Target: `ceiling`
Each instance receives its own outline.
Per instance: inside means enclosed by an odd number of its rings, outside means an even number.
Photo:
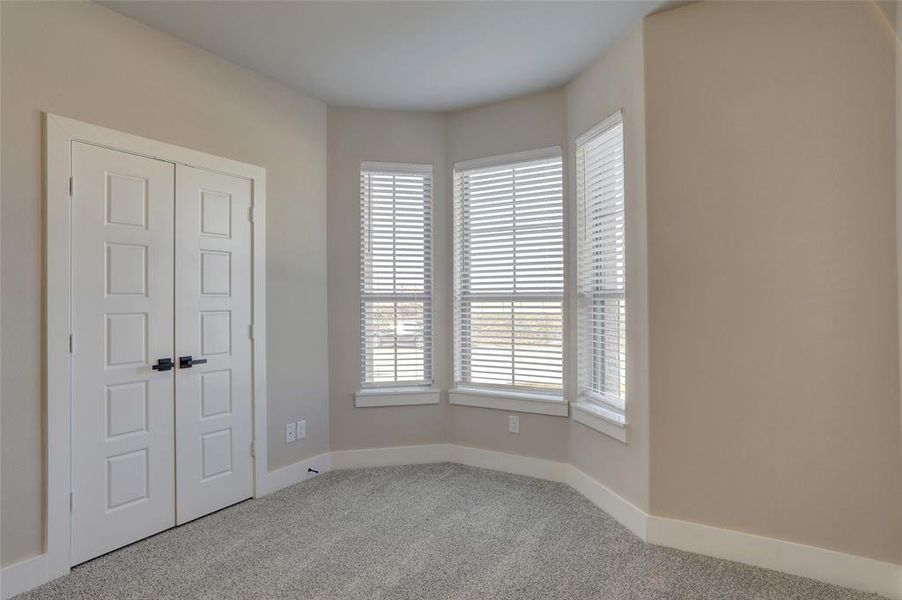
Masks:
[[[576,2],[567,1],[413,2],[339,2],[335,1],[275,2],[265,0],[168,2],[149,0],[107,0],[105,6],[334,105],[391,109],[443,111],[459,109],[557,87],[567,82],[613,44],[642,17],[665,4],[657,0]]]

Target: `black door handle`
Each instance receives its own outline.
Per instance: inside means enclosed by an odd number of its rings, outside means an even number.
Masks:
[[[194,364],[206,364],[208,359],[194,359],[190,356],[183,356],[179,357],[179,367],[183,369],[187,368],[191,368]]]
[[[162,372],[171,370],[174,366],[171,358],[159,358],[156,365],[152,365],[152,370],[157,370]]]

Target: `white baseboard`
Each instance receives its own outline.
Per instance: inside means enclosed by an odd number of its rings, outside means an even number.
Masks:
[[[797,543],[662,517],[651,516],[601,483],[570,464],[554,461],[450,444],[423,445],[336,451],[319,455],[268,473],[265,480],[257,488],[260,497],[316,476],[307,469],[312,468],[322,473],[328,470],[445,462],[451,462],[566,483],[642,539],[650,543],[783,572],[853,589],[879,594],[892,600],[902,600],[902,566]],[[49,581],[47,558],[45,554],[3,568],[0,572],[0,600],[4,600]]]
[[[457,445],[449,444],[445,461],[456,463],[542,479],[566,483],[568,465],[564,463],[537,458]]]
[[[448,444],[432,444],[424,445],[333,451],[331,455],[333,469],[345,469],[414,464],[424,464],[448,461]]]
[[[261,497],[306,480],[318,474],[307,470],[312,469],[321,473],[331,470],[331,453],[326,452],[267,473],[264,479],[257,487],[256,496]]]
[[[0,599],[5,600],[39,586],[49,581],[47,554],[41,554],[5,567],[0,570]]]
[[[647,527],[649,516],[646,512],[574,466],[566,465],[568,469],[568,475],[566,483],[620,523],[641,539],[647,541]]]
[[[865,592],[876,593],[893,600],[902,600],[902,566],[863,557],[838,552],[822,548],[674,519],[650,516],[648,522],[648,542],[655,544],[783,572]]]
[[[332,452],[332,465],[334,469],[340,469],[427,463],[450,462],[565,483],[569,485],[644,540],[646,536],[647,514],[639,508],[576,468],[566,463],[452,444],[429,445],[381,448]]]
[[[743,563],[822,581],[826,583],[879,594],[893,600],[902,600],[902,566],[816,547],[678,520],[652,516],[574,466],[565,463],[451,444],[380,448],[333,452],[333,469],[445,462],[451,462],[565,483],[569,485],[640,538],[650,543]]]
[[[429,445],[402,446],[338,451],[332,452],[332,469],[346,469],[446,462],[451,462],[555,481],[565,481],[567,464],[554,461],[450,444],[433,444]]]
[[[452,462],[563,483],[567,484],[626,527],[641,539],[646,540],[646,527],[648,516],[644,511],[575,467],[566,463],[457,445],[448,445],[449,453],[445,460]]]

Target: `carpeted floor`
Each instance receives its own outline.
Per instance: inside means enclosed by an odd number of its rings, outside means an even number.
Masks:
[[[451,464],[440,464],[331,472],[259,500],[248,501],[96,559],[74,569],[70,574],[22,596],[18,599],[298,599],[538,599],[672,600],[709,599],[788,600],[792,599],[857,600],[874,597],[778,573],[645,544],[577,493],[565,485]]]

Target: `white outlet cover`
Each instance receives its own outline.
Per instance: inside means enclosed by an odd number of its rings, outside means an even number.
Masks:
[[[512,414],[509,418],[509,433],[520,433],[519,420],[519,416],[514,416]]]
[[[306,420],[301,420],[296,422],[296,439],[300,440],[306,438]]]
[[[295,441],[296,437],[296,424],[293,422],[286,425],[286,443],[291,443]]]

